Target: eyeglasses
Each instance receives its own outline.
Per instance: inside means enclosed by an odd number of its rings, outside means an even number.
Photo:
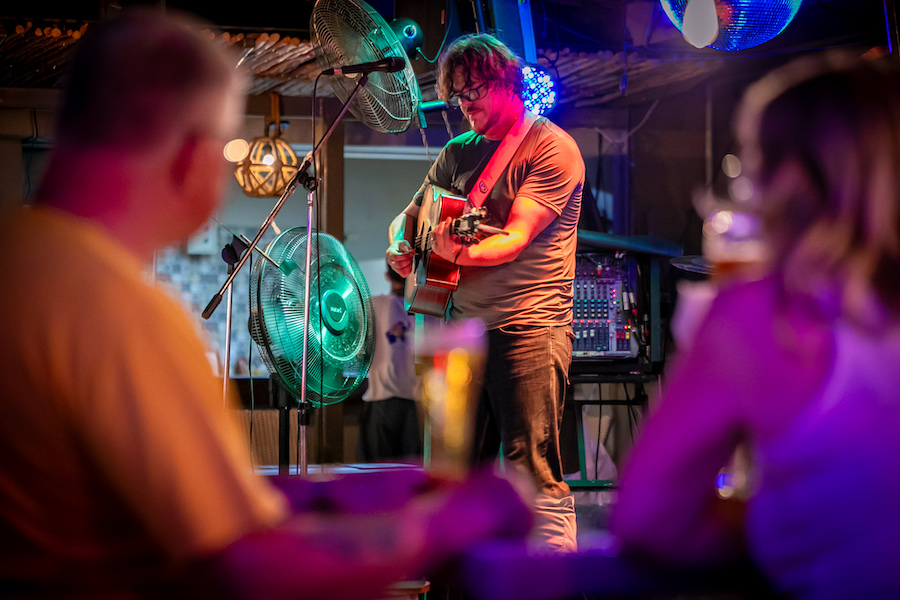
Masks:
[[[458,106],[461,100],[465,100],[471,102],[478,100],[484,97],[487,92],[490,88],[483,89],[488,83],[486,80],[479,85],[473,88],[451,95],[448,100],[452,106]]]

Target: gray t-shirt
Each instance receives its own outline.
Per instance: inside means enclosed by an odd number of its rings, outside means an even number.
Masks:
[[[585,168],[581,154],[574,140],[563,130],[544,118],[539,118],[528,133],[484,204],[488,211],[487,225],[504,227],[516,196],[529,198],[553,210],[558,215],[513,261],[490,267],[466,266],[461,267],[459,288],[451,296],[450,319],[455,320],[478,317],[491,329],[514,325],[527,326],[551,326],[571,323],[575,250]],[[415,196],[419,205],[429,184],[445,188],[461,195],[467,195],[500,142],[488,140],[471,131],[452,139],[444,148],[431,168],[422,187]]]

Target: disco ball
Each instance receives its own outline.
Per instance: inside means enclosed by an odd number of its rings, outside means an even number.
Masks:
[[[690,42],[699,47],[706,46],[725,51],[736,51],[760,45],[780,34],[796,15],[803,0],[661,0],[662,7],[669,18]],[[713,20],[712,11],[716,14]]]

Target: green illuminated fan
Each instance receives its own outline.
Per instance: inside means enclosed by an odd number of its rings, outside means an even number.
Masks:
[[[374,316],[369,289],[357,263],[338,240],[326,233],[313,233],[311,251],[306,396],[315,406],[334,404],[346,398],[367,376],[374,352]],[[278,267],[263,259],[255,263],[250,276],[250,331],[270,372],[277,375],[286,388],[299,400],[302,388],[303,333],[306,322],[304,314],[304,296],[307,229],[300,226],[283,232],[271,242],[265,253]]]

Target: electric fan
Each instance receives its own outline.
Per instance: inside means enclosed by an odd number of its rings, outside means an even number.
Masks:
[[[369,290],[359,266],[338,240],[324,232],[308,236],[306,227],[298,227],[283,232],[270,243],[265,253],[278,267],[266,260],[255,262],[250,277],[250,331],[266,366],[298,400],[301,396],[304,316],[305,257],[308,240],[312,239],[310,271],[310,287],[306,389],[308,399],[317,406],[337,403],[346,398],[367,376],[374,352],[374,315]]]
[[[402,57],[406,64],[404,69],[395,73],[375,72],[369,74],[368,81],[349,108],[359,120],[374,130],[387,133],[399,133],[405,131],[414,120],[421,126],[425,119],[420,112],[421,92],[413,70],[403,46],[392,29],[377,12],[361,0],[317,0],[312,12],[310,27],[316,38],[315,53],[318,64],[323,70],[376,61],[393,57]],[[331,75],[327,80],[342,103],[346,102],[354,91],[361,76]]]

